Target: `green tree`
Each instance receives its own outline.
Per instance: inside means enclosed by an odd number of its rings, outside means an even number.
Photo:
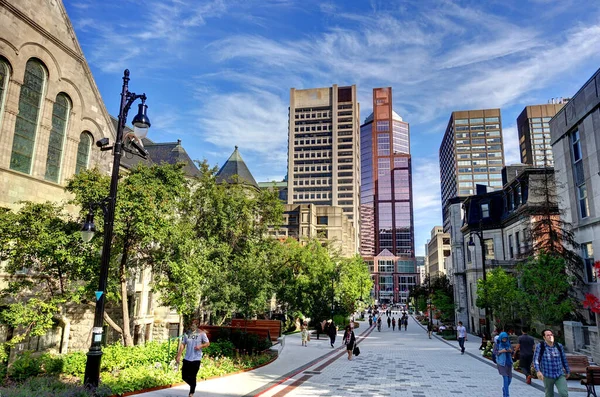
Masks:
[[[81,304],[86,296],[90,281],[97,279],[93,270],[98,263],[91,248],[83,243],[79,235],[80,225],[71,218],[61,205],[49,202],[43,203],[24,202],[18,212],[0,211],[0,229],[2,233],[2,257],[4,261],[4,271],[9,275],[7,287],[3,290],[2,297],[5,307],[0,316],[15,332],[9,342],[9,346],[19,342],[29,336],[42,336],[54,325],[54,321],[64,322],[67,306]]]
[[[575,300],[568,294],[574,277],[567,273],[567,267],[563,259],[542,251],[538,256],[519,266],[521,286],[523,292],[521,298],[530,310],[532,317],[548,325],[561,323],[567,315],[575,309]]]
[[[339,276],[339,281],[335,289],[340,303],[340,308],[343,314],[347,315],[356,311],[359,299],[368,297],[373,284],[366,264],[359,254],[349,258],[340,258],[337,269]]]
[[[488,307],[492,309],[496,319],[496,325],[501,329],[506,329],[507,325],[513,324],[519,309],[524,304],[521,300],[522,296],[517,284],[517,279],[513,274],[507,273],[502,267],[497,267],[486,274],[486,284],[481,278],[477,282],[477,298],[476,305],[481,308]],[[487,295],[485,290],[487,286]]]
[[[123,322],[122,328],[112,324],[116,331],[122,333],[125,346],[132,346],[130,313],[128,309],[128,292],[127,284],[131,276],[152,264],[152,257],[148,254],[156,251],[156,245],[158,241],[164,240],[170,229],[174,226],[180,199],[188,194],[188,188],[181,164],[172,165],[168,164],[146,166],[141,163],[130,171],[119,183],[115,213],[111,261],[115,266],[110,267],[117,272],[112,272],[109,281],[113,283],[112,294],[107,294],[107,299],[112,298],[120,303]],[[82,213],[85,214],[91,203],[99,202],[108,196],[110,178],[95,168],[76,175],[68,182],[66,190],[75,195],[73,202],[82,207]],[[102,231],[101,222],[96,221],[98,232]],[[96,244],[101,245],[101,238],[96,238]],[[102,219],[102,212],[97,212],[98,217]],[[115,287],[114,281],[119,282]]]
[[[270,282],[271,278],[269,262],[275,260],[279,252],[277,245],[267,234],[268,226],[281,224],[283,207],[273,190],[258,190],[235,178],[227,183],[217,183],[215,178],[216,168],[211,168],[204,162],[200,164],[200,175],[193,181],[191,198],[182,209],[182,218],[191,224],[195,238],[203,242],[205,272],[201,310],[217,316],[216,323],[221,323],[235,312],[249,314],[265,312],[265,304],[275,290]]]

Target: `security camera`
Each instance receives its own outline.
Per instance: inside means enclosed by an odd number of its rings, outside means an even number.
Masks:
[[[109,139],[107,138],[102,138],[96,142],[96,145],[101,148],[109,144]]]

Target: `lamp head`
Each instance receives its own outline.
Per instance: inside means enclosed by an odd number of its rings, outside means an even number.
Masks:
[[[96,231],[96,229],[93,218],[94,218],[93,213],[91,210],[86,216],[86,220],[82,227],[81,231],[80,231],[82,239],[85,243],[90,242],[93,237]]]
[[[138,111],[137,115],[133,118],[132,123],[134,127],[133,131],[137,138],[142,139],[147,135],[148,129],[151,125],[151,124],[147,115],[147,105],[143,102],[138,105]]]
[[[475,244],[472,236],[471,235],[468,245],[468,249],[470,250],[471,254],[473,254],[475,250]]]

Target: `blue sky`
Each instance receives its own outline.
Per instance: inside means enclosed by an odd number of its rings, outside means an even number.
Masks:
[[[191,157],[221,166],[237,144],[248,167],[258,181],[281,180],[286,173],[289,89],[357,84],[362,120],[371,112],[372,88],[392,86],[395,111],[410,123],[416,247],[420,256],[433,226],[441,224],[438,148],[451,112],[456,110],[500,107],[502,111],[506,163],[519,163],[516,118],[526,105],[547,103],[551,98],[572,96],[600,66],[600,3],[596,0],[476,0],[454,1],[444,0],[326,1],[304,0],[148,0],[63,0],[109,113],[117,115],[124,68],[131,70],[130,90],[148,95],[148,115],[153,123],[148,137],[157,142],[181,141]]]

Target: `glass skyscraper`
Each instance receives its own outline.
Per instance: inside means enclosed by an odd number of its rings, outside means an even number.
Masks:
[[[414,254],[414,235],[409,124],[403,121],[399,115],[392,110],[392,91],[389,87],[373,89],[373,112],[365,121],[361,128],[361,172],[360,227],[361,255],[369,265],[374,279],[375,297],[379,303],[399,303],[406,302],[409,287],[417,282]]]

